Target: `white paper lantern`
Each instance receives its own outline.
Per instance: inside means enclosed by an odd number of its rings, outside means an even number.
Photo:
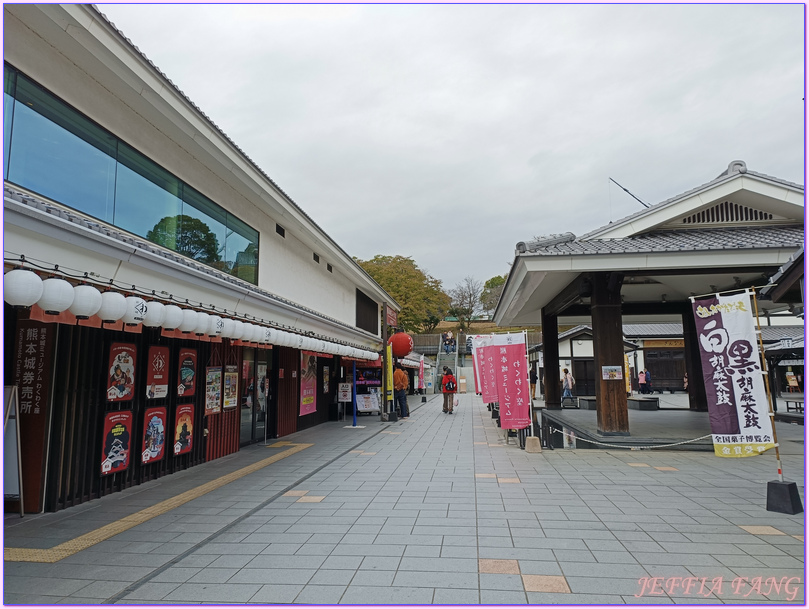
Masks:
[[[196,311],[189,309],[182,309],[183,320],[178,327],[179,330],[185,333],[193,332],[196,328],[198,315]]]
[[[94,287],[89,285],[78,285],[73,288],[74,292],[74,298],[69,310],[73,314],[79,319],[87,319],[97,313],[101,307],[102,303],[102,297],[100,291]]]
[[[29,307],[37,303],[42,295],[43,289],[43,281],[37,274],[31,271],[23,269],[14,269],[4,275],[4,284],[3,286],[5,302],[15,307]]]
[[[43,289],[42,295],[37,302],[38,306],[42,308],[47,314],[57,314],[66,310],[71,306],[74,296],[73,285],[63,279],[57,278],[50,278],[43,281],[42,285]]]
[[[372,353],[370,359],[371,361],[375,361],[379,360],[379,356],[380,357],[378,353]],[[412,361],[411,363],[413,363]]]
[[[221,321],[223,322],[221,333],[222,338],[233,338],[233,333],[235,329],[235,320],[229,318],[225,318]]]
[[[102,306],[96,314],[104,323],[114,322],[120,320],[126,313],[127,304],[126,299],[121,293],[113,291],[102,292]]]
[[[147,309],[147,304],[145,300],[137,296],[130,296],[126,298],[127,310],[123,318],[124,323],[127,325],[137,325],[143,322]]]
[[[308,337],[303,337],[303,342],[302,340],[301,348],[307,350],[312,350],[314,347],[314,341],[312,338]]]
[[[265,326],[255,325],[253,330],[252,341],[256,343],[262,343],[264,339],[264,334]]]
[[[234,320],[234,324],[233,329],[231,333],[231,338],[234,340],[240,340],[244,336],[245,328],[245,323],[240,320]]]
[[[173,330],[179,328],[183,321],[184,317],[182,309],[175,305],[166,305],[164,318],[161,325],[164,329]]]
[[[147,310],[143,320],[143,325],[147,327],[160,327],[164,322],[166,315],[166,306],[157,301],[150,301],[146,303],[147,307]]]
[[[281,330],[276,330],[273,344],[279,346],[286,346],[285,342],[286,340],[286,332]]]
[[[220,316],[216,315],[211,315],[209,320],[208,335],[211,336],[221,336],[223,328],[223,320]]]
[[[264,330],[263,342],[267,344],[273,344],[276,337],[277,332],[274,328],[266,327]]]
[[[210,315],[206,313],[202,312],[197,312],[196,325],[194,332],[197,335],[207,335],[210,323]]]

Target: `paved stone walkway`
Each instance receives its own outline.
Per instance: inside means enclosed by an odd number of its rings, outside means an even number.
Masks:
[[[464,394],[454,415],[442,414],[440,396],[411,397],[411,418],[386,424],[376,416],[362,416],[354,429],[349,421],[328,423],[120,493],[54,514],[5,517],[4,603],[136,604],[227,603],[377,604],[722,603],[789,601],[804,604],[804,518],[765,511],[766,482],[775,478],[775,456],[723,460],[704,452],[594,450],[554,450],[532,455],[505,441],[478,396]],[[783,456],[787,478],[797,480],[803,496],[804,450],[790,429],[796,449]],[[24,562],[22,548],[46,550],[59,544],[68,549],[53,562]],[[94,542],[83,550],[73,541],[83,535]],[[54,560],[52,553],[33,554],[38,559]],[[228,484],[209,486],[226,475]]]

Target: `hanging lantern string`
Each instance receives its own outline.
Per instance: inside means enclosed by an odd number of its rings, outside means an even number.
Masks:
[[[181,299],[164,292],[157,294],[154,289],[141,288],[132,284],[125,285],[118,283],[113,279],[105,279],[95,273],[92,278],[89,272],[83,271],[72,273],[64,270],[57,265],[47,265],[39,264],[21,254],[18,258],[4,257],[4,264],[17,265],[21,268],[32,267],[43,273],[58,275],[78,282],[105,288],[114,288],[122,292],[135,294],[207,312],[223,313],[234,319],[255,323],[264,324],[274,329],[288,331],[296,335],[309,336],[335,344],[342,345],[364,350],[366,346],[339,341],[327,336],[314,334],[310,331],[307,331],[275,322],[257,318],[251,314],[233,312],[229,312],[225,309],[217,310],[213,304],[207,305],[201,302],[196,303],[187,299]]]

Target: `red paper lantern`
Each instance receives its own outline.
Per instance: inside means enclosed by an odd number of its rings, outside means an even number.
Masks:
[[[398,332],[389,338],[388,342],[391,346],[393,355],[398,358],[406,357],[413,349],[414,343],[412,337],[408,334],[404,332]]]

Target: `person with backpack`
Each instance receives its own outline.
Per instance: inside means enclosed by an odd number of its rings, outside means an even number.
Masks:
[[[562,399],[567,398],[573,398],[572,390],[575,385],[575,380],[574,378],[567,368],[563,368],[563,390]]]
[[[453,414],[454,396],[457,391],[457,382],[450,369],[446,367],[442,382],[442,389],[444,401],[443,404],[443,413]]]

